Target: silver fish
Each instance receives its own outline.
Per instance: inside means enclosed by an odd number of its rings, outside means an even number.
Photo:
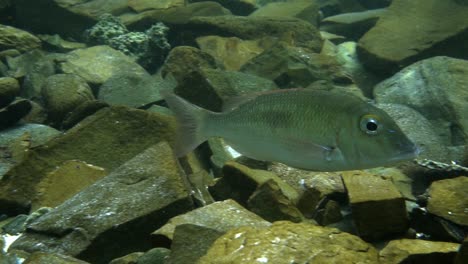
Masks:
[[[179,125],[176,152],[177,156],[183,156],[211,137],[221,137],[240,153],[253,159],[280,162],[295,168],[319,171],[336,171],[360,169],[390,165],[397,162],[414,158],[418,153],[418,149],[407,137],[387,113],[351,95],[305,89],[287,89],[248,96],[225,111],[218,113],[201,108],[172,93],[165,93],[165,100],[176,115]]]

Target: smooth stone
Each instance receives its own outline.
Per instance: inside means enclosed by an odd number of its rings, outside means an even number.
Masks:
[[[23,135],[28,134],[30,137],[31,147],[36,147],[45,143],[53,138],[60,136],[61,132],[49,126],[44,125],[40,124],[34,124],[29,123],[25,124],[20,124],[1,131],[0,136],[0,146],[5,147],[9,146],[9,144],[22,137]]]
[[[19,99],[14,101],[4,108],[0,110],[0,130],[10,127],[19,122],[22,118],[28,114],[32,107],[30,101],[25,99]]]
[[[207,228],[223,233],[231,229],[243,226],[264,227],[268,226],[271,224],[253,213],[249,211],[233,200],[228,199],[223,201],[215,202],[206,206],[199,208],[182,215],[176,216],[171,219],[163,226],[159,229],[153,232],[152,235],[156,238],[161,239],[161,236],[171,240],[174,238],[174,233],[177,226],[189,224]]]
[[[253,12],[258,8],[258,6],[262,5],[266,2],[264,1],[252,0],[214,0],[212,1],[220,4],[224,6],[234,14],[236,15],[243,16],[247,16]],[[198,2],[202,2],[206,0],[188,0],[188,2],[194,3]]]
[[[41,47],[41,43],[40,39],[26,31],[13,27],[5,25],[0,24],[0,50],[4,50],[13,48],[21,52],[31,51],[32,50],[37,49]]]
[[[192,18],[185,24],[177,25],[174,30],[180,30],[183,37],[185,38],[180,41],[187,43],[193,43],[197,37],[212,35],[221,35],[227,37],[236,37],[245,40],[254,40],[266,37],[277,39],[274,43],[284,41],[295,44],[295,46],[309,49],[313,52],[319,52],[322,46],[322,41],[319,30],[309,23],[301,19],[280,17],[254,17],[232,16],[214,16],[212,17],[196,17]]]
[[[386,13],[386,9],[374,9],[372,10],[368,10],[361,12],[348,13],[340,14],[328,17],[322,20],[320,24],[320,30],[324,31],[338,35],[344,36],[350,40],[357,41],[369,30],[376,24],[380,17]]]
[[[448,179],[433,182],[429,188],[428,192],[429,196],[427,207],[428,212],[436,215],[460,225],[464,226],[468,226],[468,177],[464,176]]]
[[[165,248],[154,248],[146,252],[137,260],[137,264],[164,264],[169,255],[171,251],[169,249]]]
[[[259,8],[248,16],[254,17],[257,16],[268,16],[275,17],[273,16],[286,17],[292,17],[305,20],[312,24],[312,25],[317,26],[319,18],[319,6],[317,1],[300,0],[300,1],[273,2],[267,4]]]
[[[468,105],[465,100],[468,96],[468,61],[446,57],[434,57],[417,62],[405,68],[393,76],[376,85],[374,92],[376,103],[394,103],[408,106],[416,110],[424,116],[433,126],[437,135],[442,138],[444,145],[448,146],[465,145],[468,141]]]
[[[61,68],[64,73],[70,73],[78,75],[85,79],[89,84],[96,85],[101,85],[113,76],[131,72],[133,74],[143,76],[148,72],[130,58],[121,52],[114,49],[108,46],[95,46],[89,48],[76,50],[69,53],[68,60],[65,62],[61,63]]]
[[[60,52],[67,52],[72,51],[76,49],[86,48],[86,44],[78,42],[64,40],[57,34],[52,35],[47,35],[43,34],[37,36],[42,40],[44,48],[47,50],[55,51]]]
[[[468,6],[460,4],[455,1],[423,0],[408,1],[404,0],[393,0],[386,13],[380,18],[376,25],[359,40],[358,51],[360,60],[371,70],[387,76],[414,62],[435,56],[448,56],[458,58],[468,58],[468,53],[465,48],[468,44],[467,38],[468,24],[466,17]],[[433,17],[443,17],[446,19],[439,21],[435,21]],[[417,27],[407,25],[419,25]]]
[[[249,263],[268,263],[272,261],[277,264],[300,263],[330,263],[330,259],[337,263],[378,263],[378,253],[373,247],[362,240],[358,237],[340,231],[334,228],[322,227],[304,223],[297,224],[285,221],[279,221],[266,228],[242,227],[231,230],[221,237],[216,240],[213,245],[203,257],[199,260],[198,264],[211,264],[230,263],[234,264]]]
[[[185,177],[171,148],[165,141],[148,148],[125,163],[105,177],[38,219],[28,226],[27,232],[14,242],[11,248],[29,251],[39,251],[66,254],[93,263],[106,263],[117,257],[138,251],[145,251],[151,248],[150,232],[160,227],[172,217],[191,210],[193,203],[183,177]]]
[[[211,55],[223,64],[224,69],[231,71],[237,71],[248,61],[263,52],[266,48],[270,47],[271,42],[268,38],[257,40],[245,40],[235,37],[207,36],[204,36],[196,38],[196,42],[202,51],[206,52]]]
[[[42,207],[55,207],[61,204],[85,188],[91,185],[108,174],[108,172],[102,168],[76,160],[70,160],[65,162],[53,171],[47,174],[36,186],[37,194],[31,204],[31,210],[34,211]]]
[[[61,128],[67,130],[74,126],[87,117],[92,115],[103,108],[108,107],[110,106],[106,103],[98,100],[94,100],[90,101],[86,101],[81,104],[77,107],[70,113],[66,116],[62,123],[62,124]]]
[[[217,200],[232,199],[245,206],[248,204],[248,200],[258,187],[269,180],[272,180],[276,182],[285,196],[294,204],[298,201],[299,195],[297,191],[275,174],[271,172],[263,170],[250,169],[250,168],[233,161],[227,161],[222,169],[223,177],[217,181],[210,189],[212,196]]]
[[[8,171],[0,183],[0,208],[5,212],[20,212],[25,211],[36,194],[35,187],[47,174],[65,161],[75,159],[98,166],[110,171],[115,169],[134,156],[152,145],[162,141],[169,141],[172,145],[175,128],[175,121],[173,117],[118,106],[104,108],[85,119],[61,136],[50,141],[46,144],[29,151],[27,157]]]
[[[240,71],[246,73],[259,76],[274,81],[280,88],[287,88],[306,87],[316,81],[323,80],[333,83],[342,84],[349,84],[351,81],[338,62],[334,57],[311,52],[310,50],[299,47],[290,46],[283,43],[276,45],[250,60],[241,67]]]
[[[143,10],[144,11],[152,9],[163,9],[163,10],[177,7],[184,6],[186,1],[184,0],[161,0],[157,1],[151,0],[129,0],[128,3],[129,7],[140,14]]]
[[[83,103],[94,100],[93,92],[85,80],[79,76],[74,74],[57,74],[48,77],[45,82],[41,90],[42,98],[48,114],[48,118],[52,123],[56,125],[60,124],[65,117]]]
[[[396,188],[391,181],[380,178],[380,176],[362,171],[349,171],[342,173],[343,182],[347,190],[352,212],[352,216],[359,236],[366,240],[378,240],[388,236],[404,233],[409,228],[409,220],[406,210],[404,198]]]
[[[20,90],[20,86],[18,80],[14,78],[8,77],[0,77],[0,108],[4,107],[13,101],[15,97],[19,94]]]
[[[379,253],[379,259],[381,264],[406,263],[436,264],[443,263],[452,263],[459,248],[459,244],[454,243],[430,241],[410,239],[391,240]]]
[[[98,99],[111,105],[123,105],[135,108],[141,108],[150,105],[163,99],[160,94],[160,90],[165,88],[163,79],[157,80],[148,74],[143,74],[131,72],[112,76],[99,88]]]
[[[108,263],[110,264],[135,264],[137,263],[139,258],[145,253],[142,252],[134,252],[125,256],[114,259],[113,260]]]
[[[42,252],[35,252],[31,254],[30,254],[28,258],[22,263],[27,264],[89,264],[89,262],[86,262],[66,255],[60,254],[54,254]]]

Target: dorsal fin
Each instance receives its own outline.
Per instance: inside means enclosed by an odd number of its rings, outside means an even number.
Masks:
[[[222,111],[228,111],[232,110],[245,103],[259,96],[277,93],[285,93],[293,91],[299,91],[305,89],[303,88],[293,88],[289,89],[279,89],[264,91],[247,94],[244,94],[228,98],[223,104]]]

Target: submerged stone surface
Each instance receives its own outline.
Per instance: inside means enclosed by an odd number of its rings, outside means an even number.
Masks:
[[[377,251],[371,246],[357,237],[350,234],[341,232],[334,228],[322,227],[304,223],[296,224],[289,222],[279,221],[274,223],[271,227],[265,228],[243,227],[231,230],[221,237],[216,240],[205,256],[202,257],[198,263],[203,264],[214,264],[229,263],[233,264],[252,263],[268,263],[273,262],[277,264],[304,263],[330,263],[330,259],[337,263],[378,263]]]
[[[452,263],[460,244],[445,242],[439,242],[410,239],[402,239],[400,240],[395,240],[391,241],[380,251],[379,255],[380,263],[384,264],[403,263],[425,263],[429,264],[448,263]]]
[[[0,50],[4,50],[13,48],[21,52],[24,52],[39,48],[41,47],[41,43],[40,39],[26,31],[16,28],[10,26],[2,25],[0,23]]]
[[[81,192],[61,205],[51,212],[43,216],[29,226],[27,232],[13,244],[11,248],[29,251],[40,251],[58,253],[69,255],[94,263],[106,263],[112,259],[136,251],[144,251],[151,248],[150,237],[150,232],[163,224],[170,218],[191,209],[192,205],[189,192],[183,178],[184,176],[168,143],[162,142],[146,150],[125,163],[106,177]]]

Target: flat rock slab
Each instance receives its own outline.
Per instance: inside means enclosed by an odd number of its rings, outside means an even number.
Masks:
[[[455,178],[437,181],[433,182],[428,190],[429,196],[427,208],[430,213],[434,214],[460,225],[468,226],[468,177],[463,176]]]
[[[353,219],[359,235],[366,240],[377,240],[389,235],[405,232],[408,227],[408,218],[406,210],[404,198],[396,188],[391,181],[385,180],[376,175],[360,171],[343,172],[343,180],[348,193],[349,201],[351,205]]]
[[[0,182],[0,210],[13,213],[24,212],[29,208],[31,200],[36,196],[35,187],[45,176],[49,172],[61,165],[64,161],[76,159],[112,171],[145,149],[163,140],[173,142],[175,120],[170,116],[133,109],[119,106],[103,108],[93,115],[88,117],[61,136],[57,137],[43,145],[29,151],[23,161],[19,163],[8,171]]]
[[[427,0],[394,0],[386,12],[372,29],[365,34],[359,41],[358,51],[362,62],[372,70],[387,74],[391,73],[418,60],[436,55],[443,55],[464,58],[468,58],[468,53],[465,47],[468,45],[468,20],[466,16],[468,12],[468,5],[463,5],[453,1]]]
[[[429,264],[448,263],[452,263],[459,248],[459,244],[446,242],[440,242],[420,240],[410,239],[403,239],[397,240],[390,241],[379,253],[380,264],[407,263],[422,263]]]
[[[290,222],[280,221],[267,228],[243,227],[231,230],[221,237],[216,240],[205,256],[199,260],[198,264],[214,264],[229,263],[233,264],[254,263],[272,263],[279,264],[302,263],[330,263],[330,259],[335,263],[378,263],[377,251],[373,247],[362,240],[358,237],[342,232],[337,229],[318,226],[303,223],[295,224]]]
[[[190,210],[192,206],[192,201],[184,179],[184,175],[170,146],[166,142],[161,142],[131,159],[106,177],[84,190],[36,221],[28,227],[28,231],[10,247],[30,252],[37,251],[58,253],[73,256],[94,263],[108,263],[111,259],[128,254],[135,251],[145,251],[151,249],[150,232],[159,227],[172,217]]]

